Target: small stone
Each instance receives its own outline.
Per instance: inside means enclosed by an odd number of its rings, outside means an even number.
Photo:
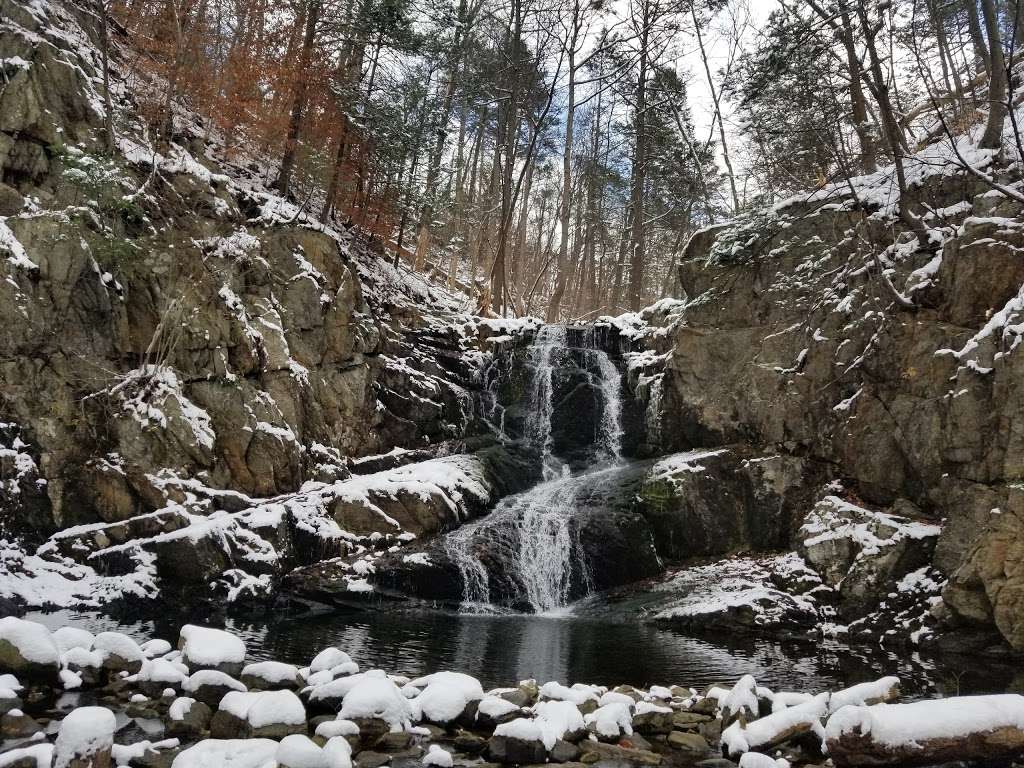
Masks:
[[[413,735],[407,732],[390,732],[383,735],[379,738],[373,746],[375,750],[388,753],[393,753],[400,752],[410,747],[413,741]]]
[[[584,741],[580,746],[583,753],[581,761],[585,763],[593,763],[606,760],[619,761],[641,765],[649,765],[653,766],[660,765],[662,761],[662,757],[654,752],[598,742]]]
[[[701,735],[692,733],[679,731],[674,731],[668,735],[668,744],[674,748],[688,751],[699,752],[707,752],[710,748],[708,743]]]
[[[455,749],[459,752],[475,755],[482,753],[487,747],[487,740],[480,736],[464,730],[459,730],[456,735],[454,742]]]
[[[565,763],[577,761],[581,753],[579,747],[572,743],[564,740],[558,740],[555,744],[550,753],[551,760],[558,763]]]
[[[497,735],[491,737],[488,742],[488,753],[491,759],[497,762],[521,764],[538,763],[547,762],[547,751],[543,743],[539,741],[531,741],[510,737]]]
[[[39,723],[31,717],[17,710],[13,710],[0,716],[0,736],[4,739],[21,739],[26,738],[43,729]]]
[[[355,765],[359,768],[379,768],[389,763],[393,759],[391,755],[368,750],[364,750],[356,755],[354,759]]]

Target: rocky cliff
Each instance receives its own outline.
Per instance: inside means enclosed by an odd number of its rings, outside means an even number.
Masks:
[[[219,584],[220,595],[268,594],[279,575],[297,565],[384,546],[458,523],[533,476],[508,450],[492,449],[486,420],[495,366],[531,322],[488,322],[467,313],[466,301],[393,264],[354,233],[319,225],[299,206],[268,191],[258,155],[226,156],[217,134],[192,113],[177,114],[180,131],[168,144],[152,143],[138,105],[140,94],[160,87],[127,67],[131,52],[115,37],[111,73],[114,147],[104,145],[105,110],[95,19],[73,4],[4,1],[0,7],[0,269],[0,442],[0,527],[7,596],[22,604],[95,604],[122,596],[152,598],[163,584]]]
[[[1024,358],[1018,348],[1024,329],[1024,206],[973,176],[957,171],[939,147],[921,152],[911,162],[913,205],[925,218],[933,242],[924,250],[894,220],[891,169],[807,195],[698,234],[690,241],[678,269],[681,300],[666,300],[640,314],[603,321],[613,339],[627,352],[630,386],[647,408],[647,452],[655,453],[740,444],[785,464],[798,464],[821,498],[838,495],[860,511],[853,518],[889,513],[936,529],[927,547],[879,580],[873,599],[898,603],[897,581],[912,573],[931,584],[921,620],[974,647],[1010,646],[1024,650],[1024,525]],[[1002,155],[983,153],[979,162],[997,181],[1013,186],[1019,181],[1018,165]],[[797,548],[815,542],[801,513],[775,516]],[[696,505],[678,502],[668,507],[676,526]],[[838,557],[842,574],[821,574],[838,586],[850,563]]]

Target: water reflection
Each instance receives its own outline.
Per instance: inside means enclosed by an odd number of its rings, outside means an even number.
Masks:
[[[690,637],[648,625],[617,623],[573,617],[557,618],[526,615],[465,615],[439,612],[375,613],[352,612],[277,621],[267,624],[229,620],[227,628],[245,638],[252,659],[273,659],[304,665],[321,648],[335,644],[349,653],[362,669],[379,668],[411,675],[452,668],[479,677],[486,686],[508,685],[525,678],[601,684],[678,684],[701,687],[716,683],[730,684],[743,674],[753,674],[759,683],[774,689],[821,690],[872,680],[889,673],[901,676],[906,694],[916,697],[940,694],[1000,692],[1018,687],[1013,666],[973,660],[964,668],[962,658],[933,659],[911,652],[894,652],[871,647],[851,647],[832,641],[820,642],[727,638],[715,641]],[[158,620],[124,624],[103,615],[62,612],[29,616],[54,628],[71,623],[96,631],[115,629],[140,638],[161,637],[175,641],[178,625]]]

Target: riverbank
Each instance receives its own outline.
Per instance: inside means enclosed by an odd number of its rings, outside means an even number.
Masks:
[[[309,652],[302,663],[266,659],[265,649],[252,653],[242,635],[189,624],[179,630],[173,642],[157,637],[138,642],[127,634],[62,626],[53,632],[38,623],[10,617],[0,620],[0,702],[3,743],[0,766],[50,767],[54,751],[71,749],[79,765],[192,768],[206,766],[364,768],[469,765],[483,762],[523,765],[549,762],[656,766],[821,765],[830,755],[836,765],[925,764],[933,748],[943,761],[1024,755],[1024,698],[1016,695],[952,697],[932,706],[923,721],[917,704],[876,705],[905,698],[898,677],[879,675],[868,682],[825,691],[804,686],[771,688],[749,673],[700,686],[667,674],[658,684],[610,686],[565,679],[507,680],[504,686],[486,687],[474,676],[448,669],[412,670],[404,663],[387,669],[362,669],[347,651],[353,638]],[[879,739],[872,739],[872,723],[899,722],[901,728]],[[943,743],[929,741],[937,719]],[[917,752],[907,758],[908,744],[919,736]]]

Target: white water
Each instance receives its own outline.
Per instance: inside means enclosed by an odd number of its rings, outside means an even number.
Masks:
[[[582,556],[572,521],[581,494],[592,487],[595,476],[615,467],[620,460],[622,434],[621,417],[621,376],[605,352],[597,349],[586,350],[588,368],[597,369],[597,385],[602,397],[602,414],[595,441],[596,461],[582,473],[572,477],[568,465],[553,454],[551,422],[555,407],[555,370],[566,357],[566,329],[562,326],[543,326],[528,353],[535,369],[526,395],[527,417],[524,433],[542,451],[543,481],[531,490],[503,499],[488,516],[449,535],[446,540],[448,555],[460,570],[464,586],[462,610],[473,612],[495,612],[490,602],[490,574],[484,560],[493,559],[508,569],[507,578],[515,581],[523,599],[535,613],[561,613],[569,603],[574,577],[590,592],[590,569]]]

